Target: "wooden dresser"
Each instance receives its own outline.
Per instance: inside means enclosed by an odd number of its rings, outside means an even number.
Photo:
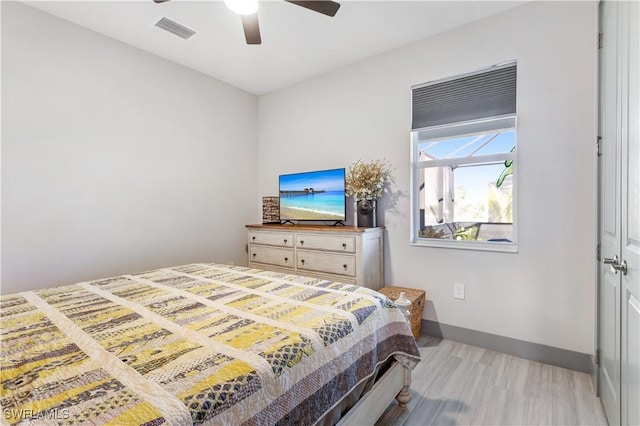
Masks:
[[[377,290],[384,286],[383,256],[383,238],[384,228],[367,228],[303,225],[246,225],[248,232],[248,257],[249,267],[321,278],[355,284]]]

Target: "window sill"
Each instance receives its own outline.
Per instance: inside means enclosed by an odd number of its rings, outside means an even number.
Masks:
[[[440,248],[479,251],[485,251],[511,253],[518,253],[518,249],[517,244],[513,243],[486,242],[451,240],[443,240],[418,238],[411,241],[410,245],[420,247],[425,247]]]

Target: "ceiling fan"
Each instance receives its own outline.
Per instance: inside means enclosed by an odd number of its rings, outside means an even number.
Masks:
[[[257,10],[259,6],[258,0],[224,0],[227,7],[241,16],[242,23],[247,44],[261,44],[261,38],[257,14]],[[325,15],[330,17],[334,17],[340,7],[339,3],[329,0],[283,0],[285,1]],[[170,0],[152,0],[156,3],[163,3]]]

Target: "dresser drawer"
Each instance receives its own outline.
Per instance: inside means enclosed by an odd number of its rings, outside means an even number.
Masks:
[[[264,264],[260,263],[250,262],[249,265],[250,268],[254,268],[276,272],[281,273],[296,275],[295,271],[293,267],[283,267],[275,266],[271,264]]]
[[[339,252],[355,253],[356,243],[354,237],[330,236],[306,234],[308,235],[296,235],[296,247],[304,249],[323,250]]]
[[[260,263],[286,267],[293,267],[295,264],[295,253],[293,249],[262,246],[256,246],[252,245],[250,248],[250,261]]]
[[[311,275],[315,278],[317,278],[334,282],[340,282],[350,284],[357,284],[356,277],[336,274],[328,274],[316,271],[307,271],[299,270],[297,274],[305,276],[306,275]]]
[[[304,275],[304,270],[316,271],[331,274],[336,274],[348,276],[355,276],[355,256],[336,254],[303,251],[299,250],[297,253],[297,259],[296,263],[299,275]]]
[[[252,244],[262,244],[275,246],[290,247],[294,247],[294,234],[286,232],[249,232],[249,242]]]

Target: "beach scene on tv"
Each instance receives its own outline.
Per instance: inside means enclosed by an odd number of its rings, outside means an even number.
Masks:
[[[309,172],[285,175],[281,175],[279,179],[280,213],[280,220],[332,220],[341,221],[345,220],[345,169],[330,170]]]

